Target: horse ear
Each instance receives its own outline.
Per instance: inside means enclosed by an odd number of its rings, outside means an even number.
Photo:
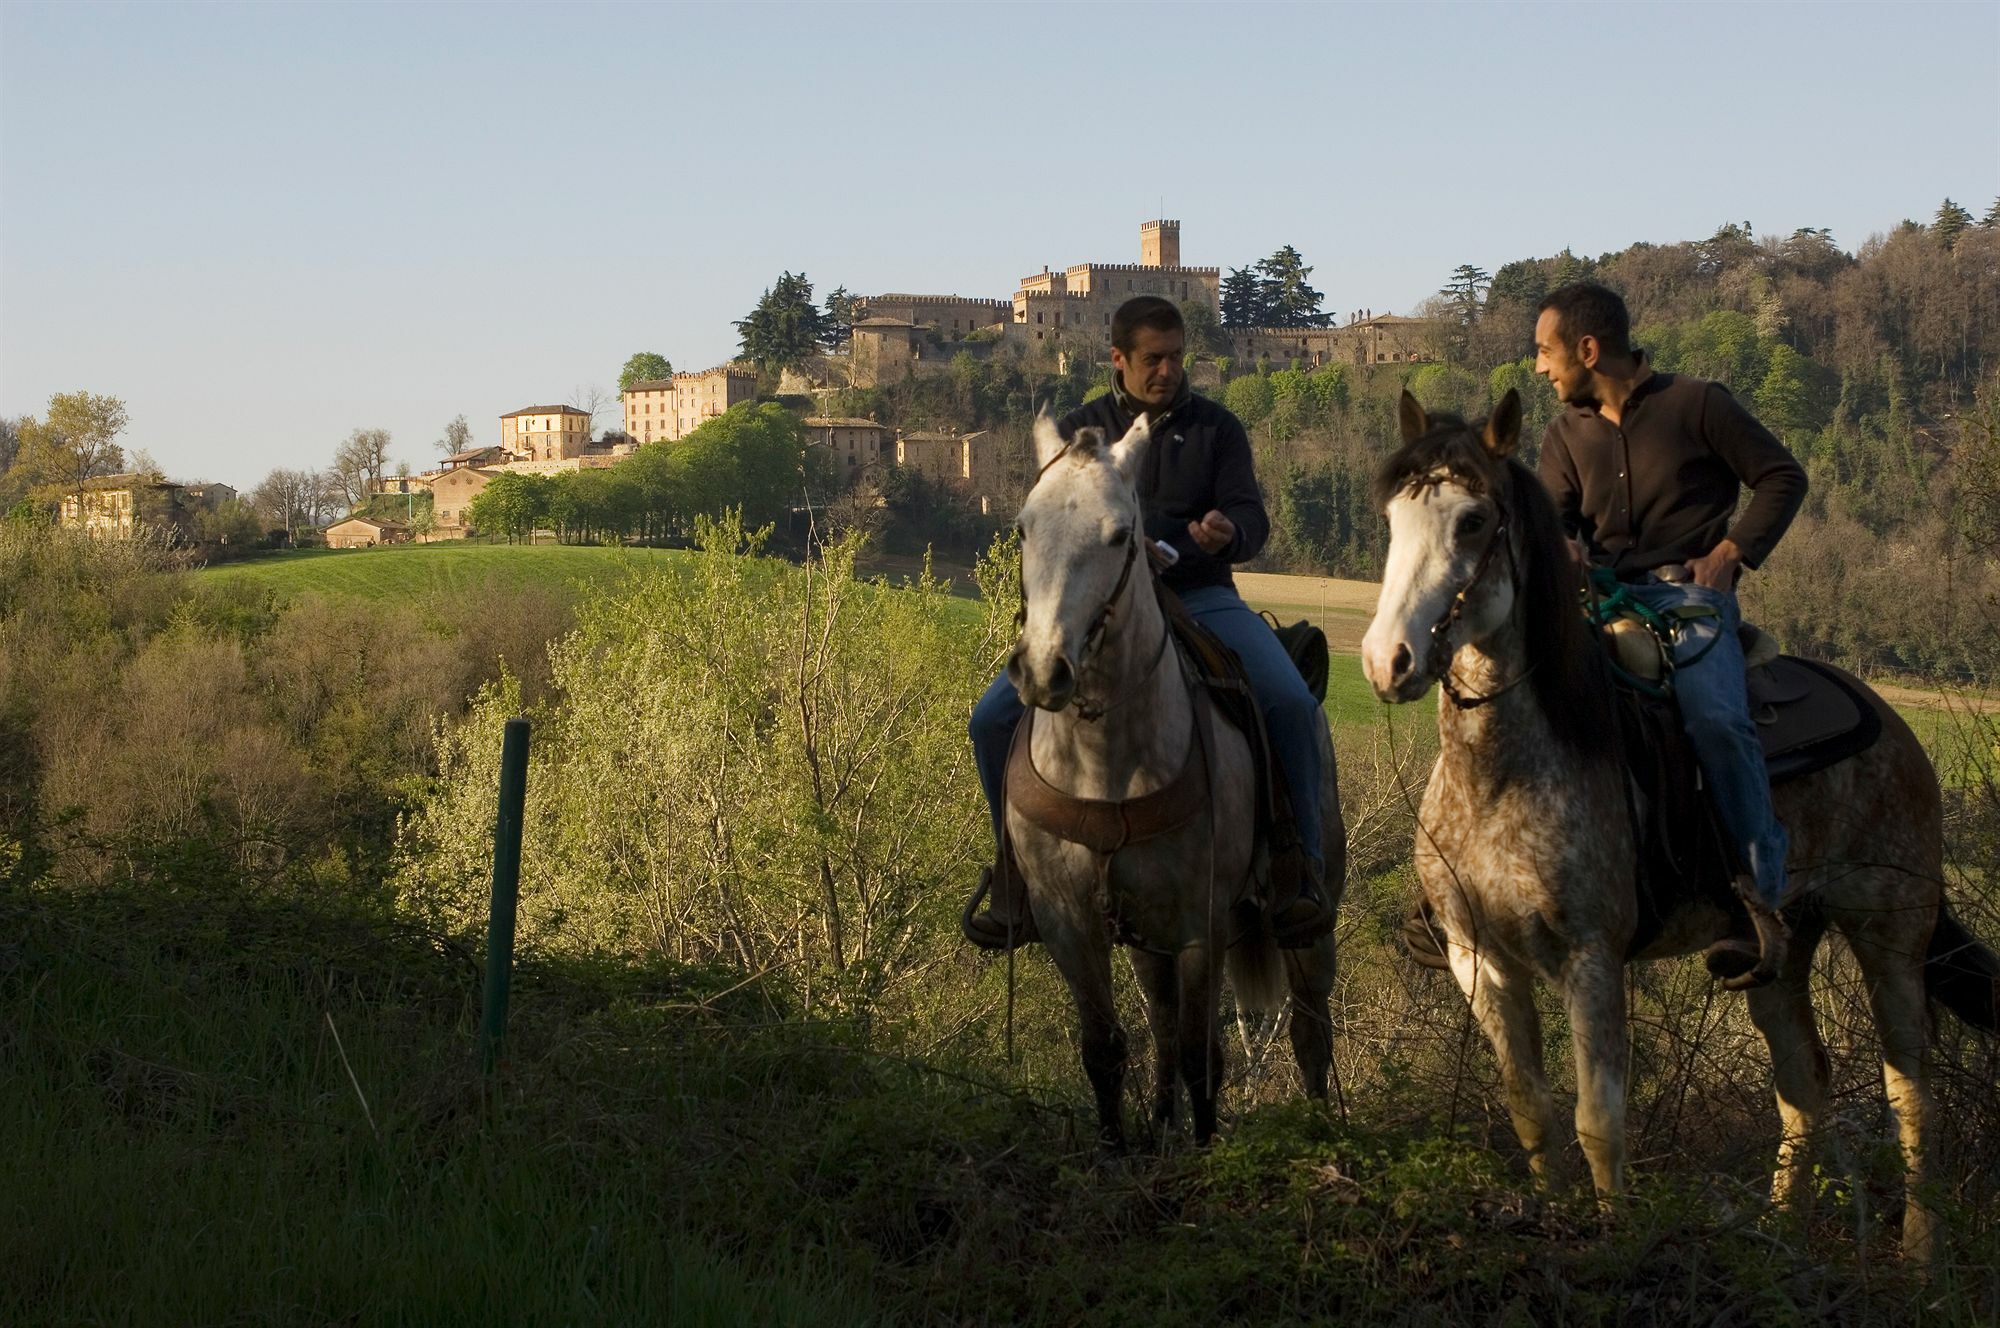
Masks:
[[[1108,458],[1128,483],[1136,484],[1141,461],[1150,443],[1151,435],[1150,425],[1146,416],[1142,415],[1136,419],[1126,434],[1109,449]]]
[[[1403,439],[1406,443],[1415,441],[1429,432],[1429,420],[1423,408],[1411,392],[1406,389],[1402,392],[1399,408],[1399,422]]]
[[[1054,418],[1044,409],[1037,415],[1033,428],[1038,468],[1045,469],[1064,448],[1065,440],[1061,437]]]
[[[1518,445],[1522,419],[1522,411],[1518,390],[1510,388],[1487,421],[1483,433],[1484,448],[1494,459],[1505,459],[1512,455]]]

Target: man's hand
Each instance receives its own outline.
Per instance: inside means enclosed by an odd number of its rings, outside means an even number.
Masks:
[[[1726,537],[1707,554],[1689,561],[1688,567],[1695,584],[1716,590],[1733,591],[1740,573],[1743,557],[1741,549]]]
[[[1219,510],[1211,510],[1198,522],[1188,522],[1188,528],[1192,539],[1206,553],[1212,555],[1219,554],[1233,542],[1237,531],[1234,523]]]

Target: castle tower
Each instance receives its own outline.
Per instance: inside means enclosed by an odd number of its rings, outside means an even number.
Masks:
[[[1180,223],[1176,220],[1151,220],[1141,224],[1141,265],[1148,267],[1180,268],[1181,264],[1180,235]]]

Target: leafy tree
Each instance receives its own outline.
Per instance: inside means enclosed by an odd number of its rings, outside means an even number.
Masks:
[[[635,383],[668,379],[672,376],[673,370],[671,364],[665,357],[653,352],[640,352],[632,355],[625,363],[618,377],[619,389],[621,393],[629,391]]]
[[[1326,326],[1332,317],[1322,311],[1324,296],[1307,283],[1313,269],[1303,263],[1302,257],[1294,247],[1286,245],[1258,265],[1257,271],[1264,285],[1268,326],[1299,327]]]
[[[1551,287],[1539,259],[1506,263],[1501,266],[1492,277],[1487,294],[1488,305],[1504,303],[1537,306]]]
[[[469,449],[473,444],[473,432],[464,415],[460,414],[446,426],[442,435],[435,445],[438,452],[444,456],[449,456]]]
[[[744,357],[754,362],[762,373],[796,367],[826,346],[827,316],[814,303],[812,282],[803,274],[786,272],[765,292],[749,315],[735,323]]]
[[[1244,375],[1231,380],[1224,389],[1223,404],[1248,427],[1256,427],[1272,413],[1274,396],[1269,378],[1262,373]]]
[[[778,405],[743,403],[703,423],[673,448],[677,488],[686,514],[718,515],[731,508],[740,509],[746,522],[760,525],[783,518],[810,488],[816,494],[825,488],[824,468],[830,460],[821,449],[808,449],[802,419]]]
[[[1186,329],[1186,344],[1189,351],[1197,357],[1212,358],[1229,353],[1230,345],[1213,308],[1204,300],[1190,298],[1179,305]]]
[[[505,534],[510,543],[528,536],[547,519],[554,488],[549,477],[507,471],[496,475],[472,501],[466,513],[467,523],[479,532]]]
[[[1947,197],[1939,208],[1931,228],[1934,234],[1947,249],[1954,248],[1961,233],[1973,224],[1973,218],[1967,210]]]
[[[1769,346],[1766,372],[1754,395],[1754,411],[1762,423],[1789,444],[1800,449],[1818,422],[1813,396],[1812,365],[1791,346],[1782,342],[1775,342]]]
[[[1220,291],[1222,325],[1230,327],[1253,327],[1269,325],[1269,300],[1264,281],[1254,267],[1232,269],[1222,280]]]
[[[51,396],[45,418],[38,422],[28,418],[19,429],[20,464],[26,467],[32,482],[47,486],[50,491],[77,495],[80,505],[83,486],[92,478],[119,473],[124,463],[124,452],[115,440],[130,423],[124,403],[116,398],[81,391]]]

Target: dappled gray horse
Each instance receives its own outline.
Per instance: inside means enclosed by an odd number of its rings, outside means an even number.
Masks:
[[[1083,1062],[1095,1092],[1103,1143],[1122,1145],[1121,1097],[1127,1047],[1114,1004],[1110,960],[1113,943],[1125,941],[1145,995],[1157,1053],[1156,1123],[1175,1118],[1176,1074],[1187,1087],[1197,1139],[1213,1135],[1223,1055],[1217,1012],[1224,949],[1236,998],[1246,1007],[1272,1009],[1292,999],[1291,1041],[1307,1093],[1325,1097],[1331,1056],[1329,997],[1334,975],[1333,939],[1281,953],[1253,901],[1264,858],[1255,831],[1256,783],[1246,740],[1197,689],[1173,641],[1154,580],[1135,482],[1150,435],[1143,418],[1115,445],[1090,428],[1066,444],[1046,416],[1034,428],[1041,474],[1021,511],[1023,627],[1006,669],[1027,710],[1009,768],[1006,825],[1039,933],[1079,1007]],[[1331,904],[1338,899],[1346,856],[1330,740],[1322,721],[1324,858]]]
[[[1429,415],[1405,392],[1400,419],[1404,445],[1384,466],[1375,491],[1390,523],[1390,547],[1378,611],[1363,643],[1363,666],[1378,696],[1395,703],[1415,700],[1441,679],[1439,754],[1421,808],[1414,858],[1426,895],[1442,921],[1451,968],[1497,1055],[1512,1121],[1537,1175],[1545,1172],[1555,1119],[1531,988],[1536,976],[1560,987],[1570,1015],[1578,1092],[1576,1128],[1600,1194],[1624,1185],[1627,1034],[1623,965],[1637,924],[1636,859],[1607,676],[1579,609],[1579,581],[1550,499],[1534,474],[1513,459],[1522,414],[1512,390],[1484,424]],[[1828,925],[1849,941],[1867,987],[1907,1173],[1904,1252],[1927,1259],[1934,1233],[1922,1188],[1936,1174],[1926,1059],[1927,990],[1973,1024],[1994,1028],[1996,960],[1943,907],[1941,793],[1925,753],[1901,717],[1869,692],[1882,724],[1881,740],[1860,754],[1777,788],[1776,806],[1791,835],[1790,953],[1775,983],[1748,992],[1750,1014],[1769,1045],[1782,1128],[1772,1199],[1787,1206],[1810,1196],[1807,1144],[1826,1111],[1829,1069],[1808,990],[1813,954]],[[1717,906],[1690,896],[1640,958],[1691,952],[1727,933],[1727,918]]]

